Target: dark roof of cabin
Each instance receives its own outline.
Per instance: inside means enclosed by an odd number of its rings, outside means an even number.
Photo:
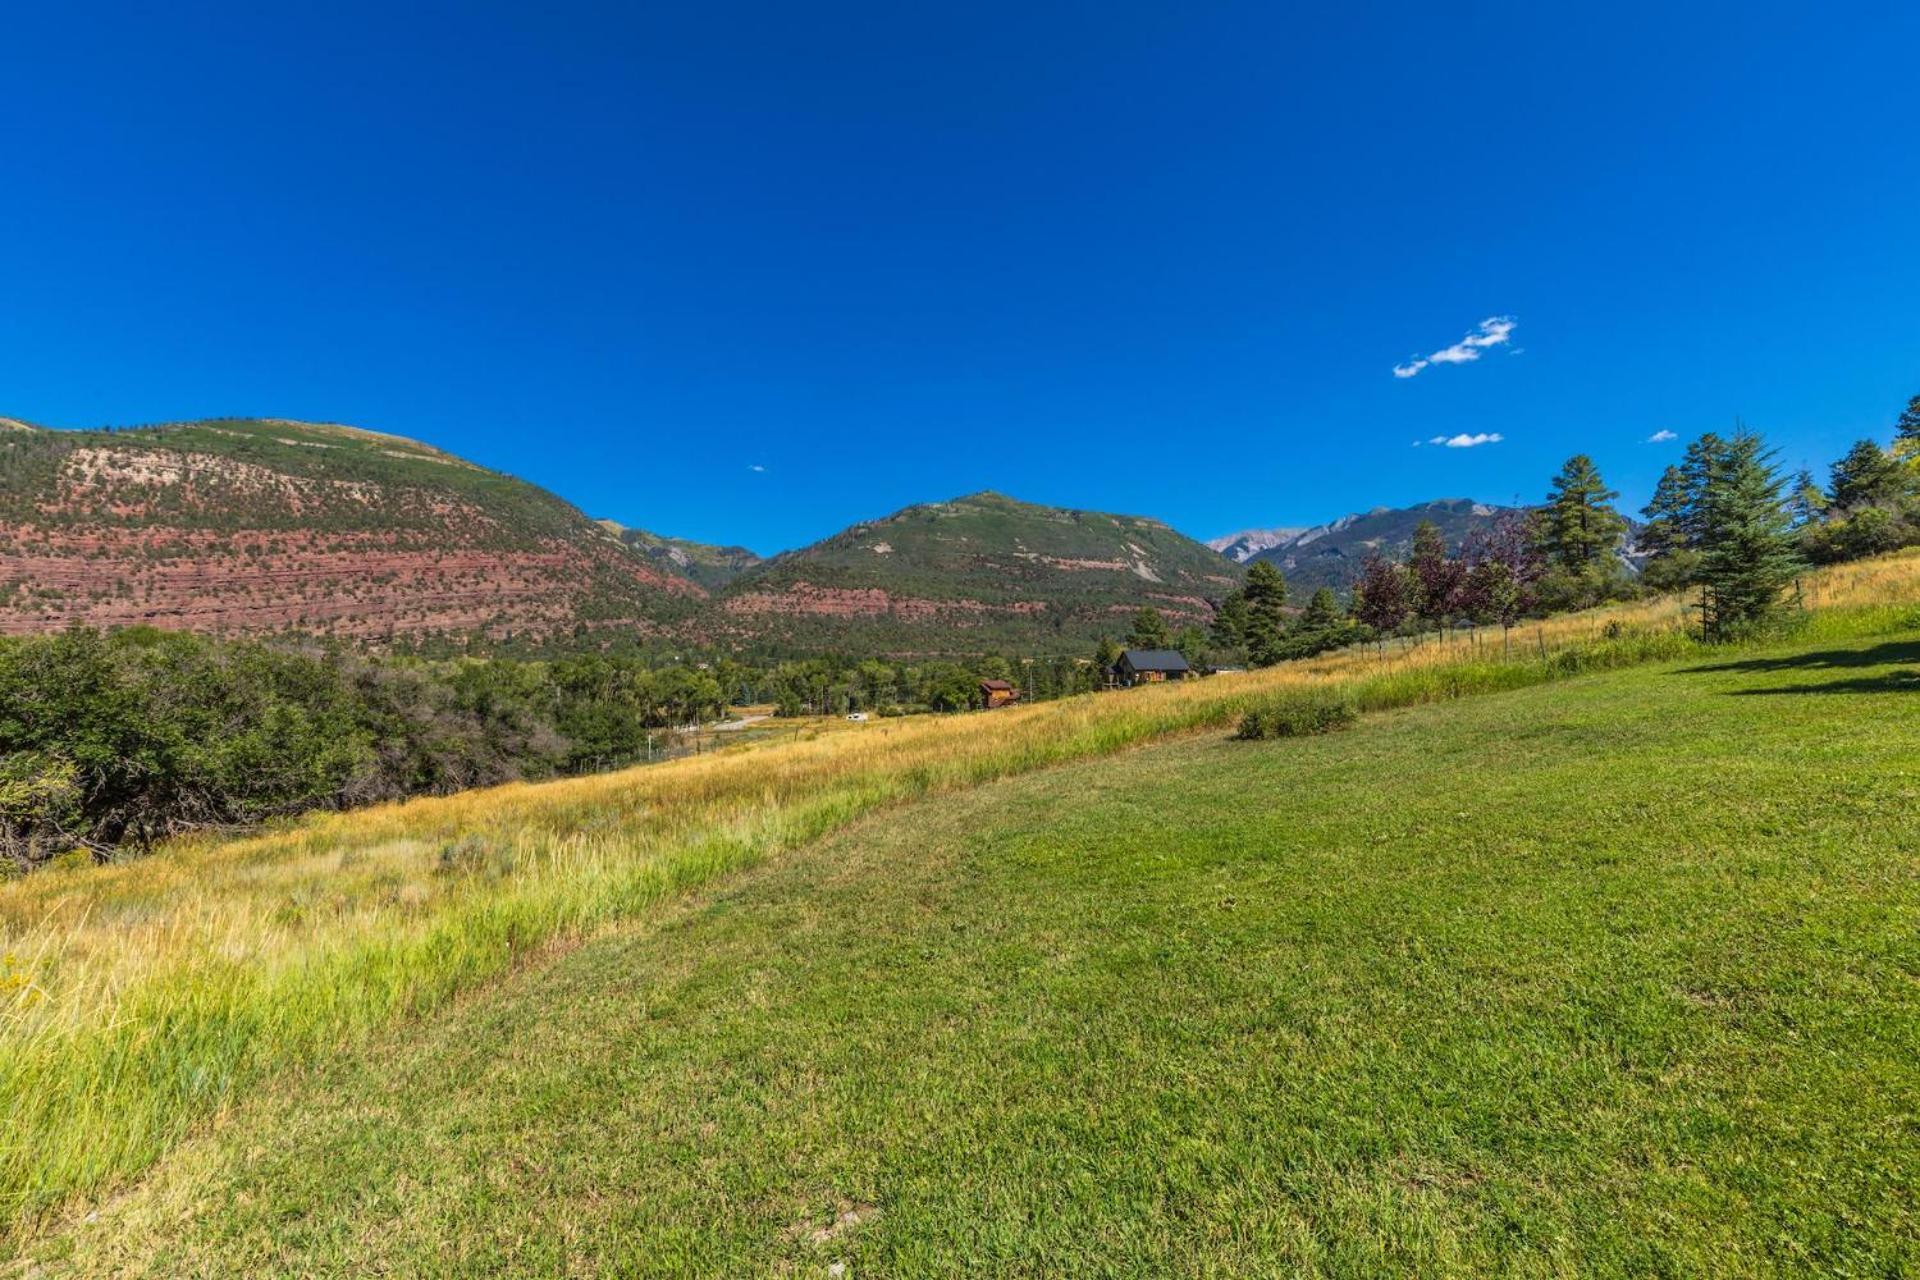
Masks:
[[[1119,660],[1137,671],[1187,671],[1190,665],[1179,651],[1167,649],[1125,649]]]
[[[1005,680],[995,679],[982,679],[979,684],[983,689],[997,691],[1010,691],[1014,688],[1011,683]]]

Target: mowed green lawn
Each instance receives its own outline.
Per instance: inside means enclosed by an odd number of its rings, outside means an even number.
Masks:
[[[1373,717],[1336,737],[1246,744],[1211,735],[895,810],[470,996],[446,1012],[243,1104],[136,1187],[33,1250],[49,1273],[828,1275],[852,1276],[1909,1275],[1920,1269],[1920,641],[1742,660],[1732,669],[1651,668]]]

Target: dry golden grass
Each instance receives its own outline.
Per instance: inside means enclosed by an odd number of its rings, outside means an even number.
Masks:
[[[1368,681],[1500,658],[1500,636],[1348,652],[1244,675],[1017,707],[986,714],[874,721],[733,746],[708,755],[585,778],[496,788],[303,820],[241,839],[180,841],[136,862],[43,873],[0,887],[0,1087],[12,1113],[0,1146],[0,1234],[79,1193],[99,1191],[136,1173],[244,1085],[484,982],[531,953],[643,910],[666,895],[802,843],[879,806],[1230,722],[1252,701],[1289,687]],[[1814,626],[1886,627],[1920,600],[1920,555],[1911,554],[1810,574],[1802,592]],[[1683,602],[1668,599],[1602,609],[1516,630],[1515,659],[1589,644],[1622,627],[1640,636],[1681,632],[1688,619]]]

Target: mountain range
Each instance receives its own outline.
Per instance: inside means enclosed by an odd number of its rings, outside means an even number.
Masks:
[[[270,419],[227,419],[108,431],[52,431],[19,424],[0,434],[0,633],[134,624],[231,633],[303,632],[374,641],[441,636],[488,642],[606,633],[663,634],[708,594],[697,582],[633,551],[567,503],[543,489],[409,439],[345,426]]]
[[[1277,527],[1279,528],[1245,530],[1208,540],[1205,545],[1236,563],[1244,564],[1263,551],[1285,544],[1310,530],[1305,527]]]
[[[916,505],[772,558],[592,519],[552,493],[411,439],[347,426],[276,419],[220,419],[101,431],[55,431],[0,417],[0,634],[139,624],[237,634],[306,633],[372,643],[435,642],[465,648],[611,641],[780,655],[838,651],[924,657],[986,652],[1082,653],[1103,636],[1121,636],[1141,606],[1155,606],[1175,628],[1205,624],[1254,559],[1275,562],[1298,588],[1349,584],[1370,549],[1400,556],[1420,519],[1434,519],[1454,542],[1505,510],[1460,499],[1361,513],[1321,526],[1250,531],[1202,544],[1150,517],[1044,507],[990,492]]]
[[[888,653],[976,652],[1002,648],[1082,652],[1104,635],[1123,635],[1138,608],[1154,605],[1173,627],[1207,624],[1218,601],[1241,581],[1241,568],[1154,518],[1039,506],[989,491],[916,506],[773,558],[730,583],[714,609],[697,621],[705,641],[806,651],[852,647]]]
[[[1345,589],[1357,581],[1366,558],[1375,552],[1393,559],[1404,559],[1411,547],[1414,530],[1424,521],[1434,522],[1450,546],[1458,546],[1474,533],[1491,528],[1502,516],[1522,510],[1459,498],[1430,501],[1400,508],[1377,507],[1310,528],[1243,531],[1212,540],[1207,544],[1243,566],[1257,560],[1273,563],[1297,591],[1326,586]]]

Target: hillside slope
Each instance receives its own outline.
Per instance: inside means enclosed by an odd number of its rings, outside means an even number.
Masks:
[[[599,524],[631,549],[646,557],[661,571],[688,579],[710,591],[718,590],[763,562],[761,557],[745,547],[708,544],[656,534],[642,529],[629,528],[609,520],[600,520]]]
[[[42,632],[76,623],[104,626],[144,623],[170,628],[240,633],[302,632],[365,639],[537,640],[571,634],[651,630],[690,611],[705,593],[696,583],[630,551],[563,500],[532,485],[408,439],[338,425],[238,418],[89,433],[20,428],[0,433],[0,633]]]
[[[1504,514],[1519,510],[1462,499],[1443,499],[1402,508],[1378,507],[1317,526],[1268,539],[1232,536],[1218,541],[1224,554],[1245,564],[1260,559],[1277,565],[1296,589],[1307,592],[1322,585],[1345,589],[1357,582],[1366,557],[1376,551],[1390,559],[1404,559],[1410,549],[1414,530],[1423,521],[1432,520],[1452,547],[1458,547],[1469,535],[1488,528]]]
[[[1241,571],[1209,549],[1151,518],[1045,507],[986,492],[915,506],[773,559],[733,581],[701,623],[723,643],[798,651],[833,646],[898,654],[963,654],[1005,648],[1020,652],[1080,652],[1104,636],[1122,636],[1133,613],[1146,604],[1158,608],[1174,627],[1209,622],[1215,603],[1238,583]]]
[[[1208,738],[1076,765],[883,813],[542,964],[253,1095],[132,1190],[33,1250],[52,1274],[527,1274],[955,1276],[998,1275],[1903,1275],[1914,1261],[1912,1101],[1919,1086],[1919,814],[1906,792],[1920,749],[1908,639],[1797,647],[1641,669],[1379,716],[1344,735],[1256,745]]]

